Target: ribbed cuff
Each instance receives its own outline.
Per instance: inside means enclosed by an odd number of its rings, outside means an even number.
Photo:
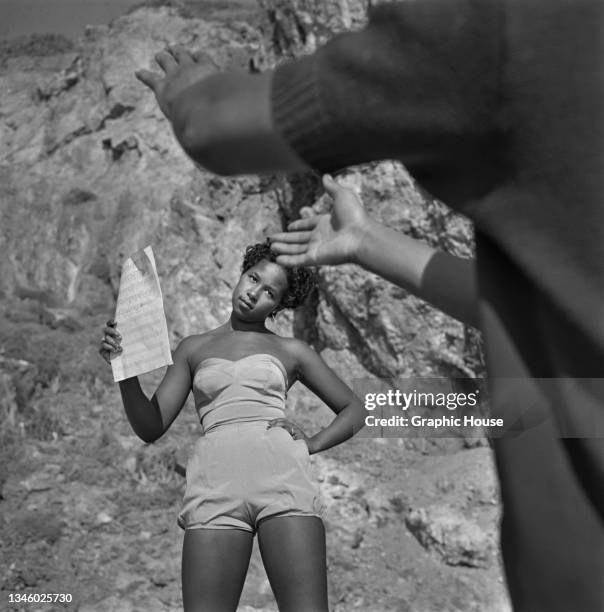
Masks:
[[[329,114],[321,97],[321,89],[318,77],[318,66],[319,58],[316,54],[280,64],[274,71],[271,94],[272,114],[274,125],[289,145],[303,161],[320,173],[332,172],[343,167],[341,151],[343,144],[338,136],[338,130]]]

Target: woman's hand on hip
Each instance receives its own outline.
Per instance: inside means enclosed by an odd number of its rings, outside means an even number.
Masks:
[[[304,440],[309,450],[309,454],[311,451],[311,445],[310,440],[299,426],[287,419],[283,418],[279,418],[273,420],[268,423],[267,428],[268,429],[275,427],[280,427],[286,430],[291,436],[295,440]]]

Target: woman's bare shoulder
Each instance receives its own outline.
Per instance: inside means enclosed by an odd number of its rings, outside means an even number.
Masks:
[[[301,339],[293,337],[280,337],[279,341],[281,350],[292,360],[298,365],[303,358],[308,358],[308,356],[316,353],[312,347],[308,343]]]
[[[216,337],[217,329],[215,329],[207,332],[189,335],[181,339],[176,350],[183,351],[188,356],[203,351],[206,346]]]

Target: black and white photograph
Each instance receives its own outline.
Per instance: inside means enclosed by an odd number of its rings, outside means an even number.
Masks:
[[[0,610],[33,612],[604,612],[604,4],[599,0],[0,0]]]

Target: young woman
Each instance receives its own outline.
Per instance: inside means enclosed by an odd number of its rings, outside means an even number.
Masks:
[[[182,581],[184,610],[231,611],[237,607],[249,563],[253,535],[257,532],[263,561],[280,610],[314,612],[327,611],[325,535],[318,504],[317,487],[309,472],[309,455],[331,447],[351,437],[363,424],[364,410],[360,401],[316,353],[300,339],[279,337],[265,327],[266,319],[284,308],[294,308],[302,303],[313,286],[312,274],[303,268],[286,269],[277,263],[268,243],[247,247],[241,277],[232,294],[232,311],[228,321],[213,331],[185,338],[176,349],[171,365],[151,400],[145,396],[136,377],[119,383],[126,414],[136,434],[147,443],[157,440],[170,426],[182,408],[192,388],[203,431],[188,462],[186,491],[177,523],[185,530],[182,561]],[[310,437],[284,417],[283,408],[288,389],[296,381],[302,382],[338,415],[326,428]],[[109,362],[111,354],[121,351],[118,324],[108,321],[99,352]]]

